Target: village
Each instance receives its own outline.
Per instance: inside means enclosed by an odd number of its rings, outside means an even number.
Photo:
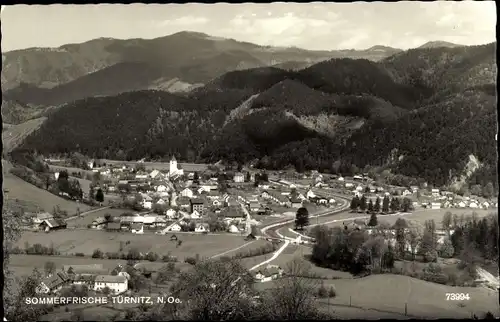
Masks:
[[[336,200],[313,193],[314,188],[329,190],[345,195],[364,196],[368,203],[387,196],[396,196],[411,200],[412,210],[453,208],[470,209],[483,209],[498,208],[498,203],[494,200],[488,200],[475,196],[460,196],[455,193],[425,186],[398,187],[374,182],[367,174],[345,177],[334,175],[325,175],[312,170],[309,175],[292,174],[283,172],[267,173],[248,170],[223,172],[211,170],[207,164],[179,164],[173,157],[166,168],[147,171],[140,162],[134,167],[118,163],[98,165],[92,160],[88,162],[88,167],[93,174],[88,193],[83,191],[83,200],[91,200],[112,208],[125,209],[118,217],[107,214],[100,216],[87,215],[86,226],[77,228],[100,229],[111,231],[128,231],[135,234],[153,233],[162,234],[169,232],[218,233],[249,234],[253,228],[270,219],[295,215],[295,210],[305,205],[309,207],[335,207]],[[31,228],[48,231],[67,228],[67,222],[46,211],[32,215]],[[53,179],[58,180],[60,172],[55,171]]]

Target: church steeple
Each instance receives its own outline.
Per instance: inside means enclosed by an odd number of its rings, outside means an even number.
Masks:
[[[176,159],[174,155],[173,155],[171,159],[171,161],[175,161],[176,163]]]

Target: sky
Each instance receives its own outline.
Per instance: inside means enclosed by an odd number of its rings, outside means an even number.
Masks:
[[[265,45],[302,48],[312,50],[365,49],[375,45],[382,45],[405,49],[417,47],[429,41],[441,40],[466,45],[486,44],[495,41],[496,23],[496,10],[494,1],[440,1],[428,2],[405,1],[401,2],[306,3],[232,4],[153,4],[47,5],[15,5],[1,6],[2,52],[33,47],[57,47],[70,43],[79,43],[100,37],[121,39],[138,38],[152,39],[183,31],[203,32],[210,35]]]

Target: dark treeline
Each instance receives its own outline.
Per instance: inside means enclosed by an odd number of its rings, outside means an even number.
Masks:
[[[491,181],[498,192],[496,176],[496,152],[493,135],[496,131],[495,97],[481,88],[489,84],[489,78],[483,75],[473,82],[469,82],[467,91],[458,91],[451,82],[477,72],[475,66],[490,58],[485,54],[465,65],[452,61],[438,67],[428,63],[447,53],[446,49],[416,50],[379,64],[363,60],[336,59],[319,63],[298,72],[286,71],[275,68],[259,68],[228,73],[188,95],[181,96],[159,91],[148,91],[125,93],[117,96],[86,99],[72,103],[52,113],[40,129],[29,136],[13,153],[17,155],[37,151],[43,155],[64,154],[77,151],[90,157],[126,160],[148,159],[163,160],[173,155],[184,162],[215,162],[222,160],[243,164],[252,161],[262,168],[277,169],[292,166],[299,171],[316,169],[321,171],[348,175],[367,166],[382,166],[409,177],[416,177],[438,186],[445,185],[462,172],[472,154],[484,165],[470,179],[471,184],[485,186]],[[319,122],[318,114],[339,115],[364,124],[358,131],[343,123],[337,126],[339,132],[334,136],[327,136],[304,124],[296,118],[311,118],[312,123]],[[254,112],[229,117],[231,112],[252,95],[259,94],[250,106]],[[429,79],[408,67],[413,59],[417,65],[441,70]],[[453,90],[445,93],[440,81],[448,82]],[[481,47],[472,47],[470,51],[489,52]],[[454,72],[455,78],[447,77],[447,69]],[[456,55],[466,55],[458,50]]]

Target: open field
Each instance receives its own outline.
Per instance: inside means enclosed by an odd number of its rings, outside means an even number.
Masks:
[[[76,214],[78,207],[82,213],[91,209],[89,206],[82,203],[79,203],[62,198],[28,183],[10,173],[9,170],[12,167],[9,162],[2,160],[2,162],[4,169],[4,189],[9,190],[4,195],[5,199],[14,200],[18,199],[32,204],[32,205],[49,212],[57,205],[63,210],[68,212],[69,215]]]
[[[499,310],[498,301],[498,293],[484,288],[460,287],[454,287],[431,283],[409,277],[389,274],[375,275],[357,279],[324,280],[325,287],[334,286],[338,297],[329,300],[332,304],[349,306],[349,304],[356,307],[399,313],[404,313],[406,302],[408,315],[425,318],[469,318],[472,312],[481,315],[488,311],[498,314]],[[462,301],[463,307],[456,301],[446,301],[445,293],[468,293],[471,299],[467,301]],[[273,287],[274,282],[262,283],[258,288],[268,288]]]
[[[72,173],[73,172],[79,172],[86,175],[87,174],[93,175],[94,173],[90,170],[85,170],[80,168],[72,167],[68,167],[56,165],[49,165],[50,170],[54,172],[67,171],[70,176]]]
[[[172,234],[162,235],[148,234],[140,235],[124,232],[109,232],[98,230],[77,230],[67,229],[48,233],[40,232],[24,232],[17,244],[20,247],[24,247],[24,243],[27,242],[31,245],[37,243],[48,246],[53,245],[62,255],[80,252],[90,256],[95,249],[99,248],[102,252],[118,252],[120,248],[120,242],[124,242],[130,241],[130,244],[122,248],[125,252],[132,248],[136,248],[139,252],[146,253],[150,251],[155,252],[159,255],[165,255],[170,254],[177,257],[182,262],[184,258],[198,254],[202,257],[210,257],[223,252],[233,249],[246,243],[242,235],[241,238],[230,237],[223,235],[209,235],[179,234],[178,237],[182,242],[182,246],[176,247],[177,243],[169,240]]]
[[[46,119],[46,117],[41,117],[35,119],[29,120],[23,123],[15,125],[10,124],[8,128],[3,130],[2,132],[3,152],[10,152],[16,147],[32,132],[38,129]]]
[[[108,208],[108,209],[99,210],[84,216],[71,220],[68,221],[68,227],[83,228],[85,228],[90,224],[97,218],[99,217],[103,217],[107,214],[110,214],[112,216],[119,216],[125,212],[130,212],[130,210],[124,209],[112,209]]]

